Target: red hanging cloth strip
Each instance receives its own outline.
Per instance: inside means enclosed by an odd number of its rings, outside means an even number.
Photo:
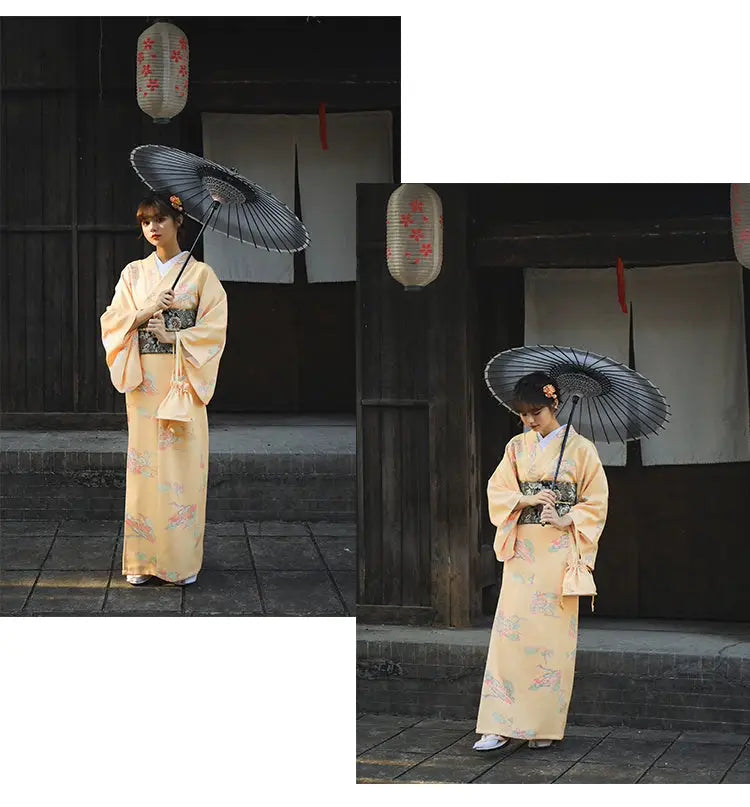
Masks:
[[[321,102],[319,105],[318,113],[319,117],[319,126],[321,145],[323,150],[328,150],[327,131],[326,108],[326,104]]]
[[[628,310],[626,300],[626,291],[625,282],[624,267],[622,259],[618,256],[617,261],[617,275],[618,297],[621,309],[623,313],[628,313]]]

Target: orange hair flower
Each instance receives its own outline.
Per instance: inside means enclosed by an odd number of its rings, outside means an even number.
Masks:
[[[549,384],[543,387],[543,391],[546,397],[551,398],[556,398],[556,390],[554,386]]]
[[[184,212],[184,208],[180,199],[178,195],[173,195],[169,197],[169,199],[171,206],[181,212]]]

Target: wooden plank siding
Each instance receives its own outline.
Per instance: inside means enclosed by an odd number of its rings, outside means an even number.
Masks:
[[[490,618],[496,606],[501,565],[495,562],[485,494],[486,484],[511,436],[520,431],[519,421],[490,397],[481,373],[490,356],[524,342],[524,267],[612,267],[619,253],[630,267],[734,260],[726,186],[681,186],[629,189],[616,188],[572,191],[502,186],[435,186],[444,203],[446,256],[442,275],[422,292],[407,295],[388,274],[384,258],[384,211],[392,186],[360,186],[358,193],[357,389],[358,467],[358,618],[372,622],[463,625]],[[746,494],[749,463],[642,467],[639,443],[628,444],[628,466],[607,468],[610,490],[609,515],[597,562],[597,616],[626,618],[740,620],[750,613],[750,590],[745,583],[743,530],[737,526],[737,504]],[[745,332],[750,363],[750,270],[744,270]],[[534,215],[533,195],[542,200]],[[581,604],[585,616],[590,601]]]
[[[358,615],[364,619],[386,619],[408,623],[419,613],[429,613],[438,624],[468,625],[478,607],[474,577],[478,568],[477,509],[479,495],[473,407],[475,381],[466,359],[475,352],[472,327],[475,299],[466,263],[470,261],[465,190],[451,186],[436,186],[443,202],[446,235],[443,270],[437,280],[421,292],[408,293],[389,276],[385,262],[385,206],[394,186],[373,185],[358,187],[358,337],[359,579]]]
[[[299,18],[176,18],[191,44],[191,86],[187,108],[168,125],[155,125],[138,109],[135,97],[135,44],[147,18],[4,18],[0,24],[0,67],[2,71],[2,176],[0,188],[1,331],[5,346],[0,363],[0,410],[21,423],[23,413],[123,413],[125,400],[111,387],[99,334],[99,320],[124,265],[152,251],[140,238],[133,211],[146,190],[130,166],[129,153],[137,144],[159,143],[202,154],[201,114],[207,112],[315,114],[322,100],[329,111],[388,110],[394,115],[394,175],[399,176],[400,18],[321,18],[320,23]],[[232,412],[354,412],[355,389],[354,283],[309,284],[303,256],[296,256],[294,284],[225,283],[230,311],[227,346],[211,410]],[[191,244],[199,226],[189,220],[184,244]],[[285,58],[278,61],[279,42],[283,41]]]

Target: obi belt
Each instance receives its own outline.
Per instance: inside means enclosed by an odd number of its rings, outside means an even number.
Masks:
[[[183,330],[194,326],[196,322],[197,309],[182,309],[174,308],[163,310],[163,314],[165,322],[166,330],[171,331]],[[160,343],[155,335],[143,328],[138,328],[139,354],[174,354],[174,344]]]
[[[544,489],[548,489],[556,491],[558,495],[558,500],[556,504],[556,509],[559,516],[565,516],[577,502],[577,484],[568,482],[558,482],[553,485],[552,480],[536,482],[519,482],[521,493],[525,496],[536,495]],[[518,525],[531,524],[541,524],[542,504],[537,506],[524,508],[518,520]]]

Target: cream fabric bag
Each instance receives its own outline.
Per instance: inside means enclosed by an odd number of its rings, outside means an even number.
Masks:
[[[569,556],[568,562],[563,581],[563,596],[592,596],[592,612],[594,608],[594,598],[597,591],[592,571],[582,559],[577,540],[575,527],[573,524],[573,534],[575,546],[575,556]]]
[[[193,420],[191,410],[194,404],[190,384],[185,374],[183,354],[179,332],[176,332],[175,361],[169,391],[157,410],[157,419],[188,422]]]

